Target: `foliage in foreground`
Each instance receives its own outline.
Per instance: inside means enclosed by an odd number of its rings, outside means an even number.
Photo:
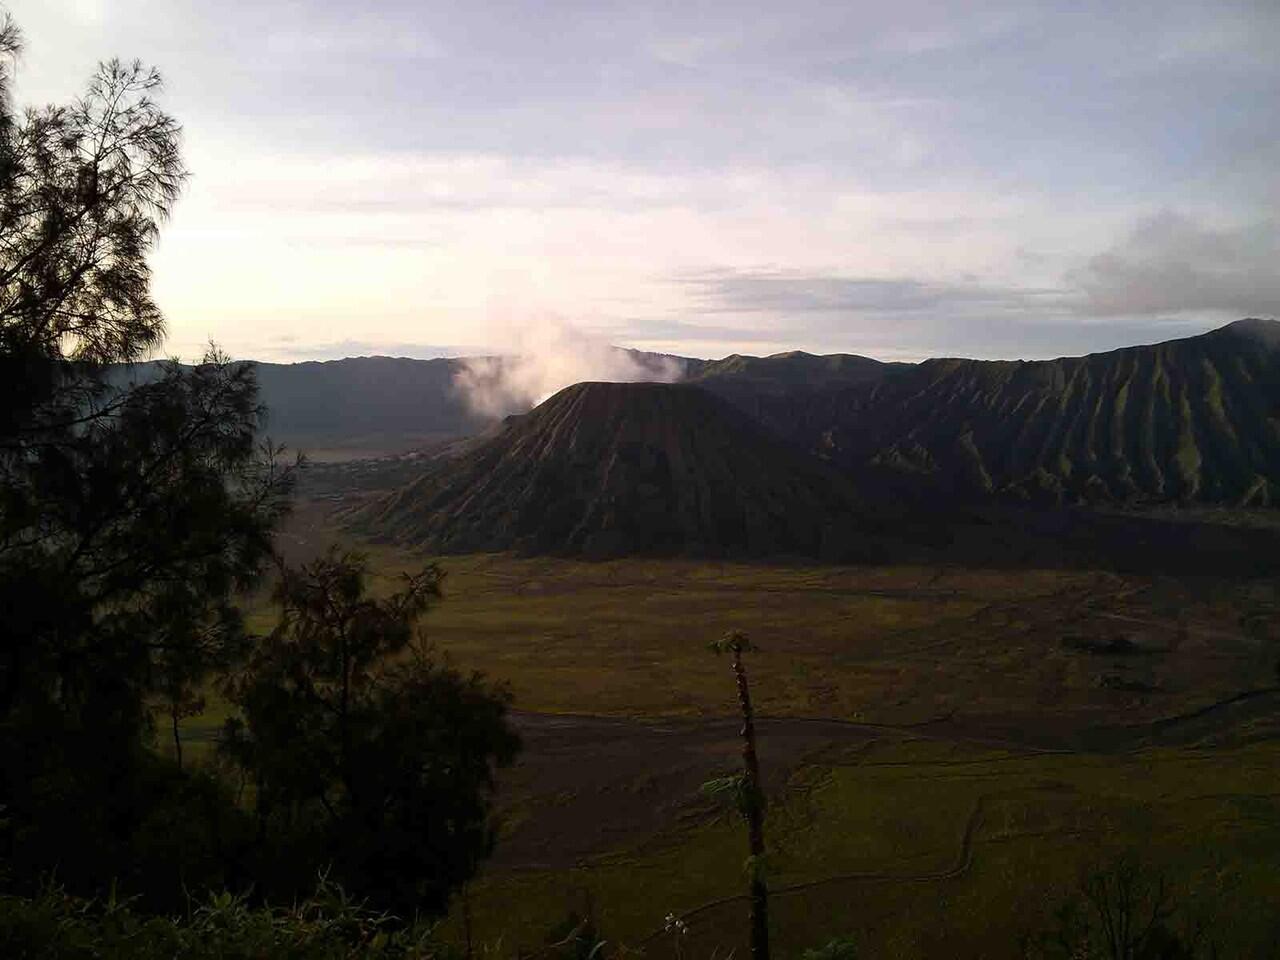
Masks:
[[[177,124],[153,99],[161,78],[140,64],[103,63],[83,96],[67,105],[16,112],[9,93],[13,59],[21,52],[21,36],[9,18],[0,19],[0,741],[0,850],[13,885],[29,890],[50,870],[75,891],[94,895],[116,877],[164,894],[188,882],[214,886],[222,875],[201,876],[205,856],[220,846],[222,812],[211,814],[205,840],[187,845],[187,813],[220,803],[219,790],[175,774],[148,749],[151,702],[167,702],[175,717],[192,708],[191,693],[244,639],[233,595],[256,581],[272,549],[271,532],[287,508],[293,474],[257,436],[263,413],[252,368],[230,363],[214,351],[194,369],[166,363],[148,383],[120,385],[111,366],[144,359],[163,339],[163,319],[151,296],[147,255],[185,180]]]
[[[274,553],[272,534],[288,509],[294,471],[259,434],[264,414],[252,365],[232,363],[214,350],[195,368],[169,362],[129,384],[120,367],[147,358],[163,340],[163,318],[151,295],[148,255],[185,182],[178,123],[155,102],[160,76],[140,63],[103,62],[82,97],[70,104],[16,112],[9,87],[23,40],[12,20],[0,14],[0,810],[0,888],[35,895],[49,875],[83,898],[119,889],[150,911],[175,912],[192,896],[252,890],[257,902],[289,903],[314,891],[316,874],[332,869],[349,890],[405,917],[442,910],[453,887],[471,874],[492,841],[487,812],[493,764],[511,758],[519,744],[505,723],[506,698],[476,677],[464,677],[411,648],[417,622],[440,579],[431,567],[389,602],[365,596],[363,570],[347,557],[298,572],[282,571],[283,624],[265,640],[248,635],[235,599],[258,585]],[[201,710],[203,689],[229,685],[245,716],[225,752],[255,789],[237,794],[218,769],[183,770],[180,720]],[[155,707],[165,708],[177,763],[153,751]],[[100,917],[103,937],[115,929],[115,906]]]
[[[231,960],[269,958],[275,960],[417,960],[442,954],[433,941],[430,925],[402,926],[387,914],[376,913],[349,899],[338,886],[323,882],[314,896],[289,909],[253,908],[243,899],[224,893],[213,895],[183,916],[165,917],[139,912],[130,901],[77,899],[58,889],[47,889],[32,899],[0,895],[0,955],[13,960],[168,960],[175,958]]]
[[[490,853],[494,837],[488,813],[495,767],[511,763],[521,744],[507,722],[508,695],[476,674],[464,675],[433,658],[418,637],[416,623],[438,596],[442,573],[433,565],[405,578],[402,590],[380,600],[367,595],[367,563],[361,555],[334,551],[296,571],[284,571],[275,596],[283,612],[278,628],[261,640],[231,692],[241,715],[228,721],[221,750],[251,778],[253,807],[261,835],[273,837],[272,862],[287,866],[284,877],[260,869],[258,879],[276,899],[294,895],[319,869],[332,869],[345,888],[406,916],[444,911],[451,891],[472,876],[480,859]]]
[[[1023,944],[1026,956],[1047,960],[1091,958],[1102,960],[1192,960],[1218,957],[1208,914],[1197,914],[1195,905],[1184,901],[1164,876],[1152,869],[1131,852],[1091,870],[1082,877],[1076,894],[1057,908],[1054,926]]]

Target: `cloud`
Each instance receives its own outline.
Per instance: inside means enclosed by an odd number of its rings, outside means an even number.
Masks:
[[[887,360],[915,361],[938,356],[962,356],[992,359],[1041,359],[1076,355],[1199,334],[1222,323],[1224,317],[1204,309],[1156,315],[1133,312],[1122,315],[1090,313],[1087,295],[1077,283],[1036,286],[996,282],[979,274],[968,274],[958,281],[915,277],[862,277],[812,271],[777,269],[736,270],[719,268],[684,272],[674,279],[687,289],[694,322],[670,322],[654,327],[669,339],[654,338],[653,346],[680,351],[680,343],[696,340],[704,325],[699,316],[714,318],[704,329],[724,336],[706,338],[724,344],[722,351],[775,352],[801,346],[814,352],[852,352]],[[730,324],[716,326],[717,319],[729,319]]]
[[[1069,273],[1067,278],[1083,293],[1079,312],[1101,316],[1158,314],[1215,311],[1236,316],[1280,314],[1280,223],[1267,219],[1250,225],[1226,228],[1211,228],[1173,211],[1165,211],[1140,221],[1123,241],[1088,260],[1086,265]]]
[[[1280,208],[1277,4],[1172,3],[1154,20],[1149,11],[1093,0],[1071,5],[997,3],[947,11],[929,0],[671,5],[475,4],[444,8],[403,0],[353,8],[333,0],[259,0],[227,17],[220,5],[122,0],[39,0],[16,12],[30,42],[18,76],[18,102],[68,101],[102,55],[139,56],[166,69],[164,103],[182,122],[193,179],[153,258],[156,294],[182,350],[212,337],[243,355],[282,356],[284,334],[295,356],[419,350],[414,344],[478,344],[491,353],[511,345],[484,332],[490,313],[572,316],[611,342],[709,354],[799,348],[910,356],[939,352],[1023,355],[1091,348],[1269,309],[1275,227],[1222,229]],[[1141,216],[1171,204],[1202,219],[1157,225],[1157,238],[1119,238]]]
[[[707,311],[788,313],[793,312],[890,313],[982,308],[988,310],[1041,312],[1046,309],[1060,310],[1064,291],[1057,289],[987,285],[977,282],[947,282],[908,278],[867,278],[779,269],[751,270],[718,269],[686,272],[676,279],[688,288],[692,297]]]
[[[507,356],[467,358],[455,376],[455,387],[478,414],[495,417],[526,411],[566,386],[583,381],[643,382],[672,382],[684,375],[684,365],[678,359],[641,354],[615,347],[585,331],[558,319],[543,318],[512,329],[509,334],[513,352]]]
[[[716,269],[685,271],[675,277],[700,313],[828,314],[846,317],[927,314],[954,319],[998,313],[1019,316],[1030,323],[1040,319],[1138,317],[1200,314],[1275,315],[1280,311],[1280,221],[1266,220],[1243,226],[1214,228],[1171,210],[1141,219],[1120,242],[1065,272],[1062,286],[1024,286],[985,282],[972,275],[960,282],[909,277],[864,277],[791,269]]]
[[[751,352],[774,352],[801,347],[816,352],[852,352],[888,360],[918,360],[933,355],[980,355],[992,357],[1053,356],[1100,340],[1095,330],[1091,338],[1070,308],[1071,292],[1062,287],[1003,284],[969,272],[954,280],[915,276],[877,277],[770,267],[754,269],[713,269],[682,272],[673,279],[685,289],[694,316],[730,319],[722,329]],[[687,330],[672,329],[673,337],[688,338]]]
[[[743,323],[726,324],[669,317],[648,316],[622,319],[597,325],[594,329],[609,337],[611,342],[622,341],[633,343],[672,343],[687,344],[696,351],[700,345],[719,343],[748,343],[761,340],[761,327]],[[683,355],[688,350],[682,346],[679,352]],[[772,338],[765,338],[767,342],[772,342]]]

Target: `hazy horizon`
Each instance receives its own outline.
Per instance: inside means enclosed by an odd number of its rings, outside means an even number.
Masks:
[[[599,359],[600,351],[615,351],[622,354],[633,351],[686,360],[714,361],[724,359],[735,354],[673,353],[666,351],[647,351],[607,342],[590,336],[575,328],[564,326],[551,344],[528,349],[445,346],[425,344],[365,344],[349,340],[317,348],[316,355],[300,358],[263,358],[252,356],[230,356],[233,361],[286,366],[310,363],[328,363],[346,360],[475,360],[524,359],[555,364],[566,372],[584,374],[579,378],[553,376],[558,388],[582,380],[622,381],[663,379],[638,366],[629,366],[626,375],[610,377],[610,373],[617,373],[617,361]],[[1049,361],[1150,345],[1198,336],[1250,318],[1243,318],[1211,325],[1205,330],[1074,353],[1032,358]],[[581,344],[589,355],[576,363],[559,363],[556,349],[565,346],[566,338]],[[887,363],[919,363],[931,359],[995,359],[960,353],[892,359],[869,357]],[[832,351],[821,353],[796,349],[785,349],[770,353],[736,354],[765,358],[801,353],[818,356],[853,355],[848,351]],[[172,354],[162,350],[142,363],[172,359]],[[190,363],[199,357],[179,357],[180,362]]]
[[[156,295],[169,320],[168,352],[192,358],[211,337],[232,355],[277,362],[451,349],[502,351],[524,330],[573,329],[592,342],[698,357],[800,350],[913,360],[939,355],[1033,359],[1078,354],[1196,334],[1238,318],[1280,313],[1280,226],[1272,213],[1280,199],[1280,67],[1272,54],[1280,34],[1280,8],[1264,3],[1164,4],[1157,18],[1100,4],[983,5],[979,11],[937,11],[931,4],[738,6],[415,4],[396,1],[358,12],[325,0],[218,5],[117,0],[15,0],[6,5],[27,38],[14,90],[19,105],[66,102],[82,90],[97,60],[116,55],[156,64],[167,78],[162,104],[183,124],[191,181],[153,256]]]

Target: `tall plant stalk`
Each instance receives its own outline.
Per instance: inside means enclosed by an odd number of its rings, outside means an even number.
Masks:
[[[717,653],[728,652],[732,658],[731,668],[734,674],[743,725],[741,729],[743,770],[739,794],[739,808],[748,826],[750,891],[750,949],[752,960],[769,960],[768,892],[764,867],[765,844],[764,837],[764,799],[757,752],[753,710],[748,679],[742,655],[753,648],[745,633],[734,631],[712,644],[711,649]]]

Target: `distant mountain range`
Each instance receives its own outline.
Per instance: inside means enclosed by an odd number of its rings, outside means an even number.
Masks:
[[[917,365],[883,364],[863,357],[792,354],[691,364],[687,381],[677,384],[578,384],[561,391],[531,412],[423,462],[419,478],[358,508],[348,516],[367,533],[413,543],[437,552],[511,550],[604,556],[655,552],[747,556],[795,554],[845,559],[937,538],[948,539],[968,523],[968,550],[990,538],[956,513],[988,503],[1030,503],[1045,506],[1200,503],[1233,506],[1270,506],[1280,503],[1280,323],[1249,319],[1199,337],[1041,363],[934,359]],[[1153,542],[1179,543],[1181,535],[1165,530]]]
[[[453,385],[461,361],[449,359],[424,360],[384,357],[360,357],[337,360],[279,364],[254,361],[262,402],[267,409],[266,433],[271,439],[325,460],[336,453],[339,459],[407,452],[485,430],[493,421],[473,412]],[[156,375],[159,364],[153,361],[119,366],[112,375],[118,383],[144,382]]]
[[[982,503],[1280,505],[1280,322],[1252,318],[1200,336],[1073,358],[1029,362],[934,359],[917,364],[885,363],[854,355],[817,356],[796,352],[761,358],[735,355],[715,361],[632,353],[641,365],[684,365],[683,388],[664,393],[661,386],[614,391],[599,385],[561,393],[526,417],[504,424],[473,413],[454,385],[463,360],[358,359],[257,367],[272,436],[326,460],[428,449],[431,455],[400,463],[398,477],[428,471],[413,498],[459,510],[473,487],[527,491],[520,483],[552,484],[552,460],[515,464],[516,451],[559,449],[567,403],[578,417],[572,430],[610,458],[611,468],[574,461],[571,472],[584,503],[571,527],[584,542],[610,526],[592,527],[602,509],[633,510],[648,518],[652,508],[622,490],[620,476],[647,477],[637,483],[658,485],[661,510],[687,511],[692,493],[656,481],[627,458],[672,464],[687,443],[707,489],[750,484],[767,460],[802,473],[800,500],[815,498],[813,464],[842,475],[868,500]],[[514,513],[487,530],[462,533],[410,506],[406,487],[391,512],[432,540],[500,540],[508,535],[540,543],[553,536],[541,528],[528,533]],[[787,485],[771,465],[741,510],[755,516]],[[735,461],[720,447],[704,446],[708,422],[743,447]],[[713,533],[682,515],[681,542],[701,542]],[[734,421],[704,391],[747,415]],[[511,449],[500,456],[489,442],[501,438]],[[811,533],[777,543],[805,542],[818,544]],[[651,426],[664,416],[672,419],[661,432]],[[454,473],[446,478],[439,465],[452,462]]]
[[[332,361],[285,364],[256,363],[262,399],[268,410],[268,432],[276,439],[324,458],[332,451],[375,454],[401,452],[484,430],[491,421],[473,412],[453,385],[460,361],[449,359],[420,360],[384,357],[362,357]]]
[[[261,400],[269,412],[265,430],[272,439],[321,461],[403,454],[476,435],[494,426],[495,418],[476,411],[456,384],[465,366],[480,358],[489,377],[500,377],[507,357],[417,359],[377,356],[281,364],[255,361]],[[638,369],[669,369],[701,370],[708,361],[637,351],[626,351]],[[145,362],[120,368],[115,378],[123,382],[153,377],[157,363]]]

